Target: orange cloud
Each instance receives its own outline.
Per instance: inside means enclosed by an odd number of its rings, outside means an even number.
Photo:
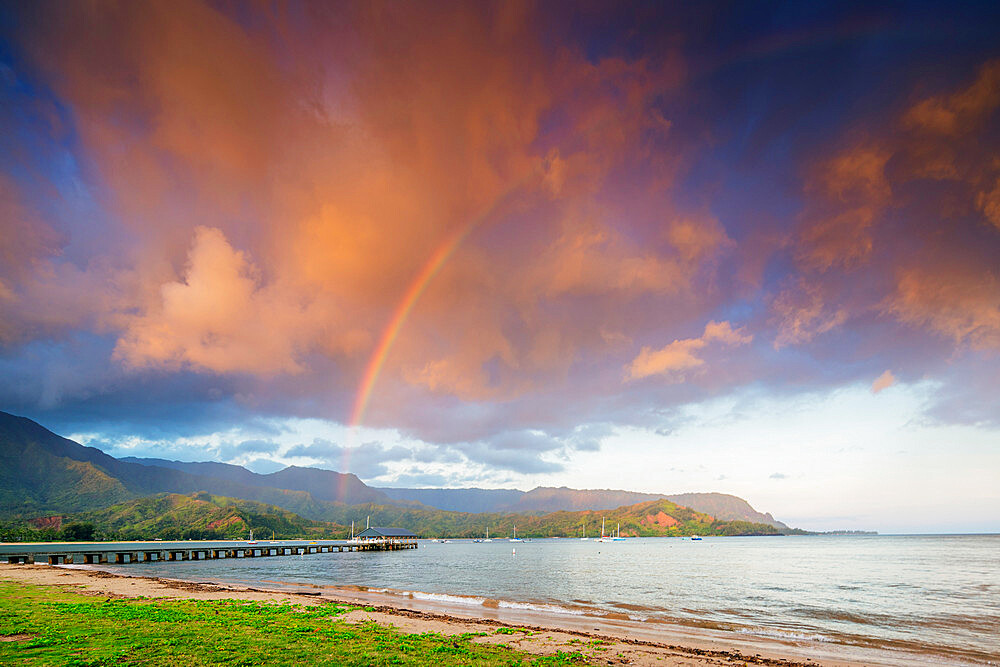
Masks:
[[[274,286],[261,285],[259,273],[246,256],[233,248],[219,229],[197,227],[183,280],[161,285],[161,302],[129,321],[115,349],[115,356],[132,367],[161,366],[172,368],[190,367],[217,372],[296,373],[303,369],[297,360],[296,347],[305,344],[305,327],[308,323],[307,308]]]
[[[904,127],[925,132],[949,136],[953,136],[971,131],[989,114],[1000,106],[1000,61],[991,61],[982,66],[975,81],[969,87],[950,95],[937,96],[928,98],[915,105],[905,113],[902,120]]]
[[[895,289],[884,305],[885,311],[908,325],[927,328],[937,334],[950,339],[957,345],[966,345],[979,349],[1000,349],[1000,281],[996,274],[973,267],[946,266],[938,263],[929,267],[937,270],[929,271],[927,266],[912,266],[900,270]]]
[[[872,251],[871,227],[890,202],[892,193],[884,171],[891,152],[865,145],[849,149],[821,165],[818,171],[806,185],[806,190],[816,194],[799,239],[798,260],[813,270],[825,271],[833,267],[848,267],[866,261]]]
[[[675,340],[666,346],[657,350],[644,346],[637,357],[626,367],[626,381],[632,381],[655,375],[665,375],[677,381],[684,380],[683,372],[705,365],[705,361],[698,353],[712,342],[727,346],[736,346],[748,344],[752,341],[752,335],[746,334],[742,328],[734,329],[728,321],[719,322],[711,321],[706,325],[703,335],[699,338]]]
[[[896,383],[896,379],[890,370],[887,370],[872,382],[871,390],[873,394],[877,394],[890,387]]]
[[[820,286],[800,281],[779,293],[771,303],[772,316],[777,325],[777,333],[774,343],[775,348],[779,349],[786,346],[807,343],[817,336],[832,330],[845,322],[847,318],[847,310],[842,307],[832,307],[826,304]]]
[[[486,11],[478,7],[356,6],[335,13],[313,6],[305,23],[288,16],[232,16],[211,4],[182,0],[139,8],[125,3],[100,9],[75,4],[31,27],[29,50],[72,116],[100,203],[128,229],[112,261],[87,267],[91,283],[116,286],[97,297],[66,286],[117,340],[114,357],[128,369],[162,368],[268,377],[310,373],[310,354],[334,359],[344,375],[358,374],[412,280],[442,243],[472,223],[478,226],[422,294],[385,364],[385,379],[463,398],[508,397],[559,381],[580,358],[622,353],[622,321],[644,328],[661,326],[641,299],[654,298],[681,318],[698,318],[718,259],[734,247],[718,220],[683,209],[673,201],[674,180],[687,155],[672,143],[672,123],[660,109],[683,79],[684,65],[670,53],[657,59],[592,58],[574,49],[552,50],[527,4]],[[631,197],[608,197],[627,182]]]
[[[989,221],[1000,230],[1000,178],[998,178],[993,185],[992,189],[983,191],[978,195],[977,202],[978,207]]]
[[[995,234],[1000,227],[1000,167],[990,143],[1000,102],[1000,60],[984,64],[973,81],[953,92],[931,97],[913,104],[881,132],[872,129],[830,157],[817,160],[804,185],[807,200],[793,252],[800,275],[771,300],[772,321],[777,324],[775,347],[805,343],[856,318],[887,317],[963,346],[985,349],[1000,346],[996,331],[997,304],[995,255],[990,250],[999,241]]]

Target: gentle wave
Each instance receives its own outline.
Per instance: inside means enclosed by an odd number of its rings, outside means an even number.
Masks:
[[[776,639],[802,641],[835,642],[832,638],[820,634],[781,630],[773,628],[750,627],[748,628],[738,628],[734,630],[737,633]]]
[[[415,591],[411,592],[406,592],[414,599],[440,602],[473,606],[482,606],[486,599],[482,597],[450,595],[446,594],[419,592],[421,591]]]
[[[498,600],[498,606],[503,608],[529,610],[550,613],[573,615],[585,615],[584,610],[572,609],[558,605],[548,604],[521,602],[502,600]]]
[[[588,610],[573,608],[556,604],[485,598],[480,596],[467,596],[419,591],[398,590],[383,588],[366,588],[367,592],[383,594],[400,597],[406,597],[418,600],[465,606],[480,606],[509,609],[532,611],[568,615],[587,615]],[[593,615],[607,616],[607,614],[592,608]]]

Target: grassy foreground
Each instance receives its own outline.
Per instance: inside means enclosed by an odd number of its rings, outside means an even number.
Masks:
[[[148,599],[109,599],[66,592],[53,588],[0,581],[0,664],[37,665],[205,665],[216,664],[241,665],[391,665],[549,665],[576,664],[585,660],[581,653],[565,653],[544,657],[531,656],[506,647],[481,645],[471,641],[474,635],[407,634],[372,623],[348,624],[340,618],[355,607],[330,605],[304,606],[282,603]]]

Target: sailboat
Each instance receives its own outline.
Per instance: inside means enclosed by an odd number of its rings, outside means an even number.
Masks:
[[[612,541],[623,541],[626,539],[620,536],[620,523],[618,523],[616,528],[616,532],[614,536],[612,537]]]
[[[605,535],[605,521],[603,516],[602,519],[601,537],[596,541],[601,542],[609,542],[614,539],[610,536]]]
[[[580,541],[585,541],[589,539],[586,535],[586,523],[584,520],[583,527],[583,535],[580,539],[582,540]]]
[[[508,540],[511,542],[523,542],[523,539],[517,538],[516,533],[516,523],[513,528],[513,537]]]
[[[249,540],[248,538],[247,544],[257,544],[257,543],[253,538],[253,532],[251,528],[249,534]]]

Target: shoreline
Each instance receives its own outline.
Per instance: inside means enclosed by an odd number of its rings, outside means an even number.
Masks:
[[[350,587],[320,587],[306,584],[272,588],[113,573],[92,567],[0,564],[0,579],[27,584],[60,587],[77,593],[115,598],[170,598],[204,600],[241,600],[267,602],[288,602],[305,605],[345,604],[372,609],[351,611],[346,621],[356,623],[371,621],[412,634],[429,632],[452,635],[474,632],[488,632],[482,641],[501,641],[513,648],[537,655],[550,655],[560,651],[579,650],[581,642],[602,641],[601,662],[605,664],[676,665],[734,665],[755,664],[792,667],[882,665],[913,664],[902,655],[898,660],[839,645],[830,647],[751,636],[746,637],[662,623],[650,623],[606,616],[552,614],[536,610],[504,608],[490,605],[466,606],[411,597],[405,593]],[[524,628],[532,635],[496,634],[498,628]]]

